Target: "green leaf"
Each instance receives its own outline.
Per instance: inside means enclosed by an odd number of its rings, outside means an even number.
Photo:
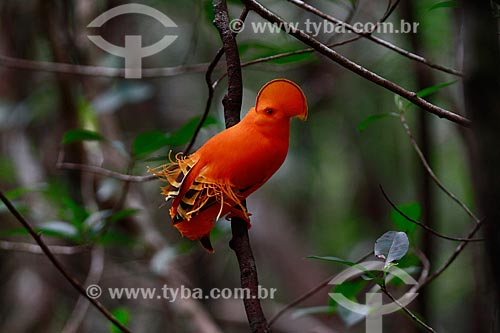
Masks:
[[[296,54],[271,60],[268,62],[272,63],[279,64],[284,64],[300,62],[306,61],[314,58],[314,53],[312,52],[307,52],[309,53]]]
[[[359,303],[356,297],[368,285],[368,281],[361,279],[352,280],[346,281],[341,284],[334,287],[331,293],[341,294],[348,299],[356,303]],[[341,318],[345,325],[349,327],[352,326],[363,319],[365,317],[364,314],[353,312],[347,308],[343,307],[341,303],[336,303],[334,299],[330,295],[330,305],[335,308],[338,314]],[[364,302],[364,299],[360,301]]]
[[[403,286],[406,284],[405,283],[401,278],[396,275],[392,274],[391,274],[387,277],[385,282],[386,286],[392,285],[393,286]],[[404,268],[404,271],[410,275],[415,275],[421,272],[422,271],[422,267],[416,266],[412,266],[410,267]],[[401,268],[399,263],[398,262],[398,267],[400,267]]]
[[[308,256],[307,258],[323,260],[329,261],[341,264],[352,267],[354,267],[368,275],[371,279],[376,279],[376,276],[361,265],[357,263],[342,259],[337,257],[331,256]]]
[[[21,235],[25,235],[29,234],[28,230],[26,228],[22,227],[15,227],[17,228],[12,228],[0,231],[0,236],[8,236]],[[0,207],[1,209],[1,205]],[[16,207],[17,209],[17,206]]]
[[[2,180],[6,183],[11,181],[16,178],[16,171],[17,171],[11,158],[7,158],[6,156],[0,156],[0,180]]]
[[[23,187],[19,187],[9,191],[5,192],[5,196],[11,201],[16,199],[28,193],[30,193],[36,191],[42,191],[45,189],[46,185],[47,184],[41,183],[40,184],[36,184],[28,187],[29,186]]]
[[[106,226],[106,222],[107,218],[111,215],[112,211],[109,209],[107,210],[103,210],[95,212],[89,215],[83,222],[82,229],[86,231],[90,231],[93,235],[98,233]]]
[[[434,85],[423,89],[417,92],[416,95],[421,98],[423,98],[432,94],[443,88],[451,85],[457,82],[458,82],[458,80],[454,80],[454,81],[447,82]],[[406,101],[402,97],[396,94],[394,96],[394,101],[397,109],[402,112],[406,111],[413,103],[409,101],[404,102]]]
[[[404,256],[400,261],[399,259],[398,266],[400,268],[406,268],[414,266],[418,266],[421,264],[421,260],[420,259],[416,254],[412,253],[408,253],[408,254]]]
[[[169,155],[158,155],[160,156],[156,156],[144,159],[142,162],[161,162],[165,163],[165,162],[169,161]]]
[[[398,226],[400,230],[406,232],[410,236],[412,235],[417,226],[414,222],[409,221],[398,212],[394,208],[391,212],[390,216],[393,222]],[[397,208],[409,217],[415,220],[419,221],[421,217],[421,212],[422,210],[420,205],[416,202],[409,203],[397,205]]]
[[[251,40],[242,42],[238,44],[238,49],[241,56],[246,55],[247,52],[253,51],[254,55],[256,50],[260,56],[255,57],[257,59],[280,53],[280,49],[271,44],[260,41],[260,40],[253,39]]]
[[[67,144],[75,142],[86,141],[100,141],[104,140],[104,136],[103,138],[99,133],[93,131],[82,129],[74,129],[66,132],[62,140],[62,144]]]
[[[104,246],[112,245],[125,246],[131,247],[132,246],[136,243],[135,239],[123,233],[115,231],[109,230],[107,232],[101,235],[97,238],[96,243],[97,243]]]
[[[134,141],[132,149],[133,155],[137,158],[139,158],[154,152],[168,145],[169,144],[168,137],[165,133],[155,130],[139,134]]]
[[[127,326],[130,320],[130,312],[124,307],[120,307],[113,309],[112,314],[118,321],[119,322],[125,326]],[[110,332],[113,333],[122,333],[121,329],[120,329],[115,325],[113,323],[109,323]]]
[[[338,293],[344,295],[348,299],[355,300],[357,295],[364,289],[368,282],[367,280],[361,279],[361,280],[358,279],[354,280],[346,281],[341,284],[335,286],[332,291],[334,293]],[[330,305],[335,307],[338,305],[333,298],[330,298]]]
[[[202,117],[198,116],[191,119],[175,132],[170,135],[167,140],[167,144],[171,146],[178,146],[183,145],[188,143],[192,137],[201,118]],[[202,126],[202,128],[220,123],[214,118],[209,116],[205,120]]]
[[[139,209],[132,208],[128,208],[116,212],[111,215],[109,219],[110,219],[110,222],[116,222],[134,215],[135,215],[142,211]]]
[[[152,131],[143,133],[137,136],[133,144],[133,153],[136,158],[144,158],[148,155],[166,146],[178,146],[187,144],[194,134],[201,117],[198,116],[191,119],[175,132],[170,135],[168,135],[160,131]],[[214,117],[207,117],[202,125],[202,128],[219,123]]]
[[[394,97],[394,102],[396,106],[397,110],[401,111],[402,112],[406,111],[406,108],[412,104],[411,102],[407,102],[405,105],[405,100],[399,95],[395,94]]]
[[[96,130],[98,122],[96,114],[88,100],[82,95],[78,95],[77,99],[78,117],[79,122],[80,126],[89,130]]]
[[[337,307],[337,311],[342,320],[347,327],[351,327],[360,322],[365,318],[365,315],[360,313],[354,312],[342,306]]]
[[[389,113],[384,113],[372,115],[364,119],[358,126],[358,131],[362,132],[370,125],[377,121],[388,117],[391,116],[397,117],[398,116],[396,113],[392,112],[387,112]]]
[[[357,264],[356,263],[346,260],[337,257],[331,256],[319,256],[311,255],[313,256],[309,256],[306,258],[315,259],[330,261],[338,263],[349,266],[353,266]]]
[[[377,257],[385,260],[385,266],[388,267],[392,263],[397,261],[403,257],[407,253],[409,246],[409,241],[407,235],[403,232],[392,231],[388,231],[376,240],[374,247],[374,253]]]
[[[35,229],[36,231],[48,236],[51,236],[66,239],[72,240],[78,242],[80,238],[78,229],[73,225],[67,222],[61,221],[48,221],[50,222],[45,222]]]
[[[48,236],[70,240],[77,243],[81,243],[81,240],[79,236],[78,231],[74,226],[66,222],[58,221],[50,221],[45,223],[40,227],[35,227],[34,230],[39,233],[45,236]],[[30,234],[28,230],[22,226],[18,228],[13,228],[1,231],[0,232],[1,236],[28,235]]]
[[[454,81],[447,82],[438,84],[425,88],[421,90],[416,93],[417,95],[418,96],[422,98],[430,95],[445,87],[449,86],[457,82],[458,82],[458,80],[454,80]]]
[[[249,61],[254,61],[273,56],[286,53],[291,53],[291,55],[265,61],[264,63],[284,64],[293,63],[310,60],[315,58],[316,60],[314,52],[294,53],[301,50],[295,49],[290,49],[290,47],[282,46],[281,47],[274,44],[264,42],[264,43],[258,40],[252,40],[239,44],[238,48],[241,54],[247,55],[248,52],[253,54],[248,56],[252,59]]]
[[[93,99],[91,106],[94,114],[109,114],[123,110],[126,105],[134,103],[139,103],[149,99],[155,94],[151,84],[143,82],[131,82],[131,80],[123,80],[114,85]]]
[[[453,8],[457,6],[457,1],[441,1],[431,6],[428,10],[431,11],[435,9],[442,8]]]
[[[336,311],[334,307],[330,306],[317,306],[315,307],[310,307],[298,309],[292,313],[291,317],[294,319],[304,316],[308,315],[319,314],[334,314]]]
[[[84,207],[78,204],[68,197],[63,197],[62,202],[66,210],[63,215],[63,219],[68,219],[72,224],[78,227],[88,218],[89,214]]]
[[[263,63],[286,64],[300,62],[310,60],[316,58],[313,52],[304,53],[292,54],[288,56],[278,58],[265,61]],[[279,48],[268,45],[264,48],[268,50],[256,56],[252,57],[252,61],[253,61],[284,53],[293,52],[296,50],[286,51]],[[252,44],[251,49],[255,49]]]

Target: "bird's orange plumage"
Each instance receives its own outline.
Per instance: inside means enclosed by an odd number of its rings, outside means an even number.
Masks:
[[[192,240],[199,239],[206,250],[213,252],[208,236],[217,219],[229,213],[229,217],[236,215],[246,220],[250,227],[250,221],[246,208],[241,205],[241,201],[265,183],[278,169],[286,158],[289,142],[290,121],[294,116],[305,120],[308,112],[305,96],[299,86],[287,79],[276,79],[263,86],[257,97],[255,107],[252,107],[240,123],[216,135],[209,140],[196,152],[186,157],[176,157],[176,160],[158,168],[148,170],[170,184],[162,188],[162,192],[168,199],[174,199],[170,211],[174,225],[182,235]]]

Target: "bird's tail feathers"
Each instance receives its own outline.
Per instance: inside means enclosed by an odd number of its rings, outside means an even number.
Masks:
[[[210,236],[210,234],[206,234],[206,235],[200,238],[199,241],[204,250],[208,252],[213,254],[215,252],[211,243]]]
[[[230,182],[214,179],[207,177],[201,173],[184,193],[177,206],[172,208],[171,213],[174,223],[186,220],[188,221],[194,216],[211,206],[216,204],[220,205],[219,213],[216,218],[216,220],[220,218],[225,206],[238,206],[248,221],[248,214],[246,209],[242,203],[242,192],[234,187]],[[153,174],[169,185],[162,187],[162,193],[166,196],[166,201],[177,198],[181,191],[183,184],[190,172],[199,160],[191,155],[184,158],[181,152],[175,156],[175,160],[171,160],[169,152],[169,157],[170,163],[154,168],[148,168],[148,172]]]

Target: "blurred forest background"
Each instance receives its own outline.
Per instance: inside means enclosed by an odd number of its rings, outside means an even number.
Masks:
[[[97,284],[103,287],[153,287],[186,285],[206,289],[240,287],[237,259],[227,245],[231,237],[230,223],[220,220],[213,235],[215,255],[206,254],[197,243],[182,238],[171,225],[158,180],[132,179],[131,183],[101,172],[88,172],[68,163],[96,166],[123,174],[146,176],[146,168],[166,163],[169,150],[182,151],[190,141],[208,97],[204,74],[222,42],[213,23],[214,13],[211,1],[143,0],[139,1],[168,15],[179,27],[167,28],[145,15],[125,15],[112,19],[100,28],[87,28],[87,24],[104,11],[127,2],[119,0],[86,1],[28,0],[1,0],[0,11],[0,188],[19,210],[37,229],[65,267],[85,285]],[[242,115],[251,107],[262,84],[283,76],[300,84],[310,104],[308,122],[293,121],[289,157],[276,175],[247,201],[254,225],[249,232],[262,287],[278,289],[275,299],[261,301],[268,319],[284,306],[346,267],[337,263],[306,258],[312,255],[337,257],[354,261],[373,250],[374,241],[388,230],[407,231],[411,249],[399,264],[417,279],[422,269],[420,250],[429,258],[431,271],[443,266],[460,242],[439,238],[408,222],[392,208],[380,192],[380,184],[401,210],[446,235],[465,237],[473,224],[469,216],[430,180],[398,116],[402,111],[419,145],[442,184],[476,212],[469,134],[464,128],[408,104],[388,90],[358,76],[318,54],[312,52],[263,61],[243,67],[244,94]],[[58,273],[4,204],[0,208],[0,332],[119,332]],[[419,22],[418,33],[374,35],[438,64],[459,70],[463,68],[463,21],[461,5],[454,1],[422,0],[394,2],[378,1],[317,0],[308,3],[339,19],[354,22],[377,22],[394,5],[387,22]],[[471,242],[442,274],[423,289],[409,308],[438,332],[491,332],[493,311],[485,271],[485,251],[482,242]],[[99,300],[134,332],[249,332],[242,300],[185,300],[131,299],[113,300],[105,292]],[[363,37],[334,50],[412,92],[427,90],[426,99],[454,113],[465,114],[461,77],[421,64]],[[279,318],[273,325],[274,332],[364,332],[364,322],[328,300],[332,287],[320,290]],[[123,45],[124,35],[141,35],[145,46],[156,42],[166,34],[177,34],[177,41],[158,54],[143,59],[143,79],[123,79],[123,59],[100,50],[86,36],[94,33],[117,45]],[[249,12],[246,29],[236,36],[242,63],[307,47],[284,32],[255,34],[249,27],[250,22],[265,22],[254,12]],[[210,113],[195,142],[195,148],[225,127],[221,100],[228,86],[224,77],[216,87]],[[290,22],[324,20],[287,1],[269,0],[264,5]],[[384,317],[385,332],[418,332],[422,329],[401,311]],[[364,303],[363,290],[370,281],[345,286],[344,292]],[[354,37],[355,33],[321,34],[315,38],[330,44]],[[244,7],[239,1],[228,1],[230,17],[237,18]],[[223,60],[214,72],[213,80],[226,73]],[[409,287],[396,285],[392,287],[400,294]]]

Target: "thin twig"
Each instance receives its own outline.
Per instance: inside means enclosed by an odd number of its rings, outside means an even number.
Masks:
[[[372,32],[368,32],[357,29],[345,22],[327,14],[308,4],[300,0],[286,0],[289,2],[326,20],[344,27],[350,31],[360,36],[396,52],[404,56],[438,70],[454,75],[462,77],[463,75],[460,71],[438,64],[432,62],[419,55],[415,54],[397,46],[381,38],[372,35]]]
[[[455,237],[444,235],[436,231],[425,224],[410,217],[398,208],[395,204],[389,197],[381,185],[378,185],[383,195],[386,200],[392,207],[395,211],[407,220],[421,227],[432,234],[438,237],[449,240],[456,241],[462,241],[471,242],[484,241],[484,239],[471,239],[467,238]]]
[[[430,262],[426,255],[419,249],[418,248],[414,248],[415,253],[419,258],[422,264],[422,270],[418,280],[418,288],[414,289],[410,289],[410,292],[416,292],[428,277],[430,270]]]
[[[412,294],[416,293],[421,287],[426,280],[428,276],[430,268],[430,263],[428,259],[423,252],[416,248],[415,249],[415,253],[419,258],[422,264],[422,270],[419,277],[417,283],[406,293]],[[430,332],[435,332],[435,330],[419,318],[410,310],[392,295],[388,290],[385,284],[385,280],[381,283],[383,284],[379,285],[382,291],[395,303],[414,321]]]
[[[208,116],[213,98],[214,94],[214,87],[212,84],[212,79],[211,79],[213,71],[224,53],[224,49],[220,48],[211,62],[208,67],[207,71],[205,75],[205,80],[207,84],[208,90],[208,96],[205,104],[205,108],[203,113],[191,138],[187,146],[184,151],[184,155],[188,155],[190,152],[203,125],[203,124]]]
[[[79,65],[66,63],[39,61],[16,58],[0,55],[0,66],[16,69],[24,70],[37,71],[85,76],[117,78],[124,78],[126,71],[122,68],[116,68],[95,66]],[[149,78],[166,77],[175,76],[183,74],[196,73],[207,71],[208,63],[202,63],[200,64],[186,65],[158,68],[149,68],[142,69],[142,77]]]
[[[445,187],[433,171],[419,147],[407,122],[403,112],[400,110],[400,120],[408,136],[424,167],[438,187],[462,208],[472,219],[475,223],[473,227],[469,232],[466,238],[469,239],[473,238],[476,233],[480,228],[484,220],[480,220],[467,206]],[[459,244],[451,255],[442,266],[429,276],[424,283],[422,283],[421,287],[430,283],[445,271],[465,248],[469,241],[470,240],[464,240]]]
[[[122,209],[126,201],[130,188],[131,181],[127,180],[124,180],[121,187],[119,197],[113,205],[109,216],[112,216],[120,210]],[[94,238],[94,243],[108,232],[112,224],[112,220],[106,217],[104,225],[102,228]],[[135,164],[135,159],[130,159],[127,169],[127,173],[131,172]]]
[[[38,245],[29,243],[0,240],[0,249],[10,251],[14,251],[25,252],[35,254],[44,254],[42,248]],[[81,253],[88,252],[90,248],[86,245],[68,246],[52,245],[47,246],[54,255],[72,255]]]
[[[155,180],[158,178],[155,175],[139,176],[125,174],[114,171],[100,167],[96,166],[81,164],[65,162],[61,162],[57,164],[57,168],[61,169],[72,170],[76,170],[84,172],[93,173],[127,182],[145,182]]]
[[[74,308],[68,320],[61,331],[63,333],[73,333],[78,331],[78,329],[83,321],[88,310],[90,303],[86,299],[86,298],[80,295]],[[95,246],[92,250],[91,255],[89,272],[85,281],[85,285],[90,285],[97,284],[101,278],[104,267],[104,249],[100,246]]]
[[[436,333],[436,331],[430,326],[424,322],[419,318],[410,310],[405,306],[397,299],[386,289],[385,285],[381,285],[381,290],[395,303],[414,321],[417,323],[429,332]]]
[[[204,111],[198,123],[194,133],[184,152],[184,156],[189,154],[204,123],[209,113],[211,104],[213,99],[215,86],[212,81],[212,75],[214,70],[217,66],[224,53],[224,49],[222,46],[217,52],[215,56],[212,61],[211,61],[205,74],[205,80],[207,85],[208,91],[208,96],[206,102]],[[239,18],[240,21],[244,22],[249,12],[247,7],[245,6]],[[234,32],[232,36],[237,36]],[[227,75],[227,71],[226,73],[223,75]]]
[[[306,44],[312,47],[317,51],[340,65],[364,78],[381,86],[397,94],[425,110],[436,115],[466,127],[470,127],[470,120],[462,116],[449,111],[435,105],[421,98],[414,92],[408,90],[390,81],[352,61],[341,55],[327,46],[298,29],[294,29],[284,20],[270,11],[256,0],[241,0],[249,7],[262,17],[270,22],[278,25],[289,34]]]
[[[458,256],[464,249],[469,242],[467,241],[463,241],[456,247],[454,251],[442,266],[430,275],[424,282],[421,286],[422,287],[428,284],[434,280],[446,270],[454,261]],[[467,238],[472,238],[480,228],[484,222],[484,218],[474,225],[467,236]]]
[[[278,59],[280,59],[296,55],[299,55],[308,53],[312,53],[316,51],[314,48],[305,48],[292,51],[281,53],[252,60],[244,62],[241,65],[242,68]],[[376,23],[372,30],[369,31],[369,33],[375,32],[376,27],[385,21],[392,13],[397,6],[400,0],[398,0],[392,5],[389,4],[388,8],[381,19]],[[355,35],[355,36],[348,38],[344,40],[329,44],[328,45],[329,48],[332,48],[349,44],[362,38],[362,35]],[[213,86],[217,86],[221,80],[227,76],[227,73],[223,73],[218,79],[214,81]]]
[[[330,281],[336,276],[332,275],[322,281],[317,285],[303,294],[298,297],[286,305],[270,318],[269,323],[269,328],[285,313],[291,309],[295,307],[301,303],[305,300],[311,297],[324,288],[329,285]]]
[[[430,176],[439,188],[461,207],[471,218],[475,223],[479,223],[480,219],[468,208],[466,204],[456,197],[452,192],[448,190],[435,174],[426,159],[418,145],[407,122],[405,117],[403,111],[399,112],[401,122],[405,131],[409,138],[413,147],[420,159],[424,167]]]
[[[1,190],[0,192],[0,199],[5,205],[11,213],[27,230],[43,251],[47,257],[55,267],[64,277],[80,294],[88,299],[107,319],[120,328],[123,332],[132,333],[132,331],[121,323],[120,323],[118,319],[114,317],[112,313],[97,300],[88,296],[85,289],[82,285],[70,272],[66,270],[58,259],[54,255],[42,239],[39,233],[36,232],[31,225],[17,210],[5,196]]]

